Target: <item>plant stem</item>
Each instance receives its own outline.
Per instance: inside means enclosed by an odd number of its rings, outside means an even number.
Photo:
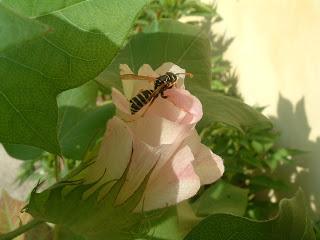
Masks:
[[[58,155],[56,155],[55,158],[55,178],[57,183],[60,179],[60,168],[61,168],[60,164],[60,160]]]
[[[16,229],[12,231],[2,235],[0,235],[0,240],[11,240],[27,231],[31,229],[44,222],[45,221],[39,220],[34,219],[30,221],[27,224],[23,225]]]

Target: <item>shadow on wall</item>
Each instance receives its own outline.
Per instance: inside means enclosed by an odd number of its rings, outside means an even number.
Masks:
[[[277,108],[277,113],[278,117],[271,117],[275,125],[276,129],[281,129],[281,135],[279,143],[290,148],[299,149],[305,152],[305,153],[298,156],[296,162],[288,167],[288,165],[281,169],[277,173],[281,178],[285,178],[291,182],[296,186],[302,188],[306,194],[307,200],[310,200],[310,208],[313,212],[313,216],[318,220],[320,219],[320,161],[320,137],[317,137],[316,141],[311,141],[309,138],[311,130],[307,117],[305,109],[305,103],[304,98],[300,99],[298,103],[294,106],[289,100],[280,95]]]

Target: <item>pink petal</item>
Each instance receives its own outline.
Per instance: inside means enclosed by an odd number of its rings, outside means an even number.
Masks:
[[[129,169],[127,175],[125,183],[122,187],[117,199],[116,203],[119,204],[123,203],[126,200],[135,192],[153,167],[154,167],[156,163],[159,159],[161,155],[161,152],[159,148],[154,148],[139,140],[135,138],[133,146],[133,151]]]
[[[203,116],[202,105],[200,101],[188,91],[183,89],[172,88],[165,91],[165,95],[168,96],[167,100],[173,103],[173,104],[187,113],[185,117],[181,122],[181,123],[186,124],[190,124],[197,123],[202,117]]]
[[[183,121],[188,113],[187,113],[176,106],[171,102],[167,100],[160,97],[158,97],[150,107],[146,113],[145,116],[155,116],[162,117],[173,122],[175,122],[179,123]]]
[[[187,133],[192,129],[193,129],[193,125],[189,125],[181,124],[173,122],[161,117],[153,116],[147,116],[136,119],[135,121],[128,122],[128,125],[133,132],[134,136],[153,147],[159,146],[165,144],[171,144],[184,139]]]
[[[161,170],[158,174],[152,174],[146,188],[145,193],[143,200],[137,208],[136,211],[146,211],[154,209],[161,208],[175,204],[191,197],[196,194],[200,187],[200,182],[199,178],[193,169],[192,163],[193,159],[193,155],[190,149],[186,146],[178,151],[174,156]]]
[[[153,89],[154,82],[149,82],[146,80],[128,79],[122,80],[122,81],[124,93],[128,100],[135,96],[141,91],[147,89]],[[139,69],[138,75],[155,77],[159,76],[152,69],[149,65],[145,64]],[[120,73],[121,75],[126,74],[133,74],[133,73],[129,67],[125,64],[121,64],[120,67]]]
[[[200,137],[195,130],[189,137],[185,139],[184,144],[188,145],[193,153],[194,157],[193,165],[197,174],[200,178],[201,182],[201,185],[211,183],[217,180],[223,175],[224,169],[223,161],[220,156],[213,153],[208,147],[201,143]]]
[[[132,149],[132,144],[133,138],[131,133],[127,126],[117,117],[113,117],[109,122],[108,120],[107,129],[103,138],[98,156],[95,162],[86,169],[85,170],[88,182],[95,181],[100,178],[104,173],[104,177],[100,184],[108,181],[118,179],[122,176],[128,164],[131,157]]]
[[[201,145],[198,153],[195,157],[195,161],[193,163],[194,168],[201,180],[201,185],[205,184],[209,184],[214,182],[221,178],[224,172],[224,166],[223,161],[221,157],[215,154],[206,146],[202,144]]]
[[[112,100],[115,105],[117,109],[118,110],[123,113],[131,115],[130,111],[130,107],[129,102],[126,98],[121,92],[114,88],[112,88]]]

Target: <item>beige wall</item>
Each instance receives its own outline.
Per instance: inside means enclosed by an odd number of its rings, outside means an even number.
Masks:
[[[288,146],[303,149],[309,151],[298,164],[305,168],[310,167],[309,172],[300,169],[300,174],[296,179],[309,194],[313,198],[320,199],[320,98],[320,0],[217,0],[218,11],[224,20],[215,30],[225,33],[229,37],[236,37],[225,57],[231,60],[239,76],[239,88],[247,103],[267,106],[265,113],[270,116],[274,116],[275,125],[282,130],[282,143]],[[319,210],[319,205],[312,204],[312,208]],[[284,172],[290,172],[285,168]],[[213,2],[209,0],[205,2]]]

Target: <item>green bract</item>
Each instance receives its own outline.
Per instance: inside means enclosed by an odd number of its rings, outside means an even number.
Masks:
[[[26,207],[26,211],[31,214],[34,218],[54,223],[78,235],[84,236],[86,240],[103,240],[107,238],[118,240],[129,240],[147,236],[150,228],[149,224],[150,220],[146,217],[144,213],[134,213],[133,211],[141,199],[149,174],[144,181],[133,195],[121,205],[116,205],[115,202],[119,192],[126,179],[127,172],[125,172],[121,178],[104,184],[97,188],[95,186],[100,180],[90,184],[85,183],[81,180],[68,180],[62,181],[54,185],[50,188],[40,193],[37,193],[37,186],[31,194],[30,201]],[[103,188],[109,185],[113,186],[109,192],[103,193]],[[88,161],[88,165],[83,165],[84,168],[91,164],[96,164]],[[82,172],[80,167],[78,173]],[[78,176],[75,173],[73,177]]]

